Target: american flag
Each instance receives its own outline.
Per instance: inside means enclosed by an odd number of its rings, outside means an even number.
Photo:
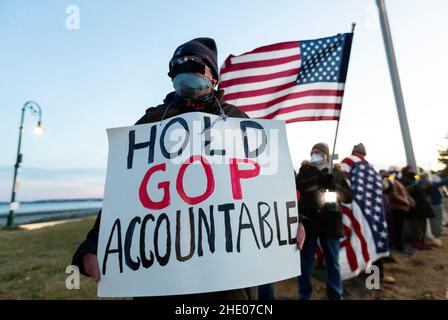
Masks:
[[[224,90],[224,101],[237,106],[252,118],[269,119],[279,119],[288,122],[326,120],[339,120],[350,53],[353,33],[346,33],[334,36],[312,40],[287,42],[264,46],[238,56],[231,55],[225,60],[220,72],[221,81],[220,88]]]
[[[342,204],[344,231],[344,236],[340,243],[340,258],[339,260],[343,279],[347,279],[357,275],[373,262],[388,255],[388,239],[387,226],[382,195],[383,190],[381,177],[374,169],[364,158],[353,155],[342,160],[341,168],[349,180],[353,194],[353,202],[350,204]]]

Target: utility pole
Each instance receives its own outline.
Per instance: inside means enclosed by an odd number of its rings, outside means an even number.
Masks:
[[[399,76],[396,59],[393,46],[390,27],[384,0],[376,0],[379,11],[380,22],[389,68],[395,99],[399,119],[403,141],[405,149],[407,164],[417,169],[416,161],[413,149],[411,137],[408,123],[404,101]]]

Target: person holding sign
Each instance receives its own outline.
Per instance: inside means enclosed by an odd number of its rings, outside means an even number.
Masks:
[[[137,125],[163,121],[163,120],[176,117],[180,119],[179,115],[186,115],[195,112],[205,113],[220,116],[212,122],[208,117],[208,127],[212,127],[217,120],[224,120],[228,117],[241,118],[249,118],[246,114],[236,107],[223,101],[223,91],[214,90],[219,80],[219,76],[217,64],[217,48],[214,40],[210,38],[197,38],[183,44],[176,49],[172,58],[169,63],[169,76],[172,80],[175,91],[168,94],[161,105],[148,109],[143,117],[137,121]],[[97,282],[100,280],[100,271],[97,255],[101,216],[100,212],[92,229],[85,240],[79,247],[73,257],[73,264],[79,267],[81,273],[92,278]],[[233,299],[237,300],[256,299],[256,287],[194,294],[187,296],[191,299]],[[147,194],[148,180],[153,172],[149,169],[143,180],[140,190],[140,200],[144,207],[156,210],[168,206],[162,201],[155,203]],[[128,169],[132,167],[134,150],[148,148],[147,143],[136,143],[135,131],[131,131],[129,135],[130,152],[127,159]],[[208,177],[212,177],[210,166],[204,158],[199,156]],[[179,194],[187,203],[194,204],[196,198],[189,197],[184,191]],[[297,241],[300,248],[304,238],[304,230],[299,226]],[[165,296],[165,298],[182,299],[187,295]],[[177,178],[184,176],[186,166],[182,166]],[[159,165],[155,165],[154,171],[166,171]],[[165,149],[161,149],[165,157],[172,155]],[[160,182],[159,187],[167,186],[167,182]],[[138,222],[139,217],[135,217],[133,227]],[[248,170],[241,170],[233,173],[238,174]],[[226,209],[226,218],[230,209]],[[184,190],[178,186],[178,191]],[[238,189],[231,189],[237,193]]]
[[[312,147],[309,163],[302,165],[296,177],[296,183],[301,196],[299,203],[299,211],[304,218],[304,223],[307,235],[301,255],[301,266],[302,274],[299,278],[299,298],[305,300],[311,299],[312,288],[311,283],[311,276],[316,247],[318,239],[327,265],[327,294],[329,299],[338,300],[342,298],[342,283],[339,265],[339,241],[343,234],[342,214],[339,202],[350,203],[352,200],[352,192],[342,171],[336,168],[330,174],[330,166],[329,147],[324,143],[318,143]]]

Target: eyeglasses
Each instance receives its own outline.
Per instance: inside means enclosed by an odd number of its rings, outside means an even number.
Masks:
[[[170,71],[168,75],[173,78],[176,75],[181,73],[190,72],[199,73],[203,75],[213,82],[215,82],[215,80],[207,75],[206,72],[207,70],[212,75],[212,71],[206,64],[202,59],[196,56],[184,56],[177,58],[173,58],[170,62]]]
[[[170,62],[170,67],[172,68],[178,65],[188,63],[188,62],[193,63],[197,63],[197,64],[205,66],[206,65],[202,59],[198,57],[194,56],[181,56],[183,57],[173,58]]]
[[[206,65],[204,61],[200,58],[195,56],[184,56],[177,58],[173,58],[170,62],[170,70],[169,75],[172,76],[181,72],[198,72],[202,74],[206,73],[205,72]]]

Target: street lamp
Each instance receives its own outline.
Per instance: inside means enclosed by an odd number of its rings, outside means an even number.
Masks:
[[[10,209],[7,221],[7,227],[11,229],[14,225],[14,211],[18,209],[18,205],[15,201],[16,194],[17,190],[17,178],[18,170],[23,159],[23,154],[19,151],[21,151],[21,143],[23,131],[23,127],[25,112],[26,110],[30,110],[32,114],[38,117],[38,121],[36,125],[33,129],[34,134],[41,134],[44,130],[41,123],[42,113],[41,108],[38,103],[32,101],[28,101],[23,105],[22,109],[20,126],[19,131],[19,136],[17,152],[16,161],[14,168],[13,184],[10,205]]]

